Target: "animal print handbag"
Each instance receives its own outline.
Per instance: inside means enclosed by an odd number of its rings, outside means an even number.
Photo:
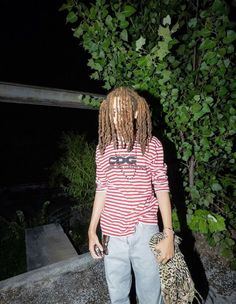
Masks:
[[[195,288],[194,283],[192,279],[187,265],[184,259],[184,257],[179,248],[179,244],[181,243],[182,239],[178,236],[174,234],[175,254],[173,258],[169,260],[166,264],[159,263],[158,259],[160,252],[156,250],[155,245],[165,238],[165,234],[163,232],[159,232],[152,236],[150,240],[149,245],[151,249],[155,256],[159,266],[159,270],[161,283],[161,291],[164,302],[164,304],[184,304],[193,303],[194,298],[196,298],[198,303],[202,303],[202,297]],[[200,302],[196,295],[198,295],[201,300]]]

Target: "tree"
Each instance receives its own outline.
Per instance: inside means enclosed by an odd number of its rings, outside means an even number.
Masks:
[[[175,145],[181,166],[180,170],[184,180],[183,184],[187,197],[185,202],[187,206],[187,221],[190,229],[209,235],[211,244],[220,241],[223,255],[232,256],[232,248],[235,244],[230,233],[236,226],[234,199],[236,194],[234,138],[236,130],[236,109],[235,100],[236,96],[235,67],[234,63],[235,55],[234,51],[236,36],[235,25],[229,18],[229,8],[226,1],[221,0],[201,1],[152,0],[142,1],[97,0],[87,4],[77,1],[68,0],[60,9],[68,12],[66,19],[72,26],[73,35],[78,39],[90,56],[88,65],[93,71],[90,78],[104,81],[104,88],[108,90],[114,86],[125,85],[130,86],[142,92],[147,92],[156,99],[156,103],[161,105],[166,126],[165,134]],[[156,123],[157,118],[154,111],[153,123]]]

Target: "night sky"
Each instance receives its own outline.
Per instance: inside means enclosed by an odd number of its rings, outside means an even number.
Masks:
[[[1,24],[0,28],[1,44],[0,73],[0,81],[14,82],[28,84],[53,87],[65,89],[80,90],[97,93],[102,92],[101,84],[90,79],[89,76],[90,71],[87,67],[87,60],[88,56],[80,45],[78,40],[72,36],[71,25],[66,25],[66,11],[58,12],[63,2],[62,0],[1,0],[0,5],[0,20]]]
[[[98,93],[105,93],[99,82],[92,81],[89,77],[90,70],[86,67],[88,56],[80,45],[78,40],[73,37],[70,25],[66,25],[66,12],[58,12],[64,1],[60,0],[0,0],[0,35],[1,39],[0,74],[0,81],[80,91]],[[63,132],[72,131],[79,133],[87,133],[89,140],[97,141],[97,111],[75,109],[43,106],[13,104],[0,102],[0,136],[1,140],[0,149],[0,186],[46,181],[49,167],[57,157],[57,146]]]

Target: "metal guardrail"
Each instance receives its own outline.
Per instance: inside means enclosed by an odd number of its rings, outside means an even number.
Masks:
[[[26,85],[21,84],[4,82],[0,82],[0,102],[15,103],[24,104],[41,105],[48,106],[67,107],[74,108],[89,109],[94,110],[95,108],[82,102],[82,97],[89,96],[98,100],[104,98],[104,95],[78,91],[66,90],[61,89]]]

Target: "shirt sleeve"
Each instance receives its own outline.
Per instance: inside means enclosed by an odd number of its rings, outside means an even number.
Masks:
[[[107,187],[107,180],[106,175],[102,167],[101,156],[101,154],[98,148],[96,150],[96,192],[101,192],[106,191]]]
[[[163,147],[161,143],[157,138],[155,141],[155,146],[153,151],[154,153],[151,163],[152,184],[156,193],[159,192],[169,192],[169,185],[167,173],[167,166],[164,162],[164,154]]]

